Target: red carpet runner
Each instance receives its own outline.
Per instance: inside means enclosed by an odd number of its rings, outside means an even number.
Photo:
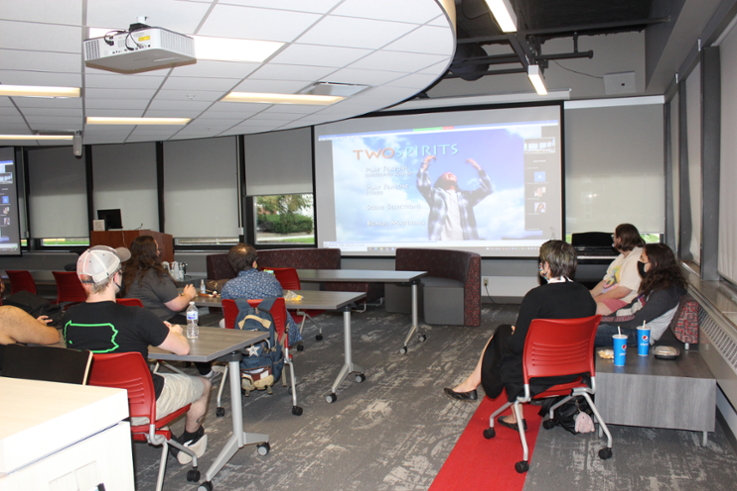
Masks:
[[[517,473],[513,465],[522,459],[522,449],[518,433],[508,428],[495,424],[496,436],[491,440],[484,439],[483,430],[488,428],[489,415],[506,401],[506,394],[502,393],[495,401],[485,396],[428,491],[470,491],[483,490],[506,491],[519,491],[523,489],[526,475]],[[531,460],[542,418],[537,414],[540,408],[536,406],[525,405],[523,408],[528,427],[526,434]],[[504,413],[511,414],[511,408]]]

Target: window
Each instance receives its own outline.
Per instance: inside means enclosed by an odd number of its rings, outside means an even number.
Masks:
[[[254,234],[257,245],[274,244],[292,244],[315,245],[313,194],[287,194],[285,195],[254,196],[254,215],[256,219],[256,229]]]

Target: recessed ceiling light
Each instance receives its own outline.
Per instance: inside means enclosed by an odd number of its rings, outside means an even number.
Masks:
[[[224,38],[190,35],[195,41],[195,57],[200,60],[247,62],[262,63],[286,43],[280,42],[228,38]],[[107,33],[118,31],[118,29],[89,28],[89,38],[104,37]]]
[[[150,118],[145,117],[141,118],[125,117],[86,117],[86,124],[119,125],[185,125],[191,121],[191,118]]]
[[[261,93],[243,92],[231,92],[224,97],[221,101],[230,102],[243,102],[256,103],[279,104],[316,105],[329,105],[343,100],[345,98],[338,96],[295,94]]]
[[[80,88],[76,87],[63,87],[41,86],[8,85],[0,84],[0,96],[17,97],[15,96],[36,97],[65,98],[80,97]]]
[[[73,134],[63,135],[54,135],[50,134],[38,135],[20,135],[4,134],[0,134],[0,140],[73,140]]]

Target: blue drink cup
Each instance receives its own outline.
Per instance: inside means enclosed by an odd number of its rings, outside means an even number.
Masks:
[[[613,346],[614,356],[613,360],[614,366],[624,366],[626,360],[627,336],[623,334],[614,334],[613,337]]]
[[[638,345],[638,356],[648,356],[649,352],[650,340],[650,329],[645,327],[637,327]]]

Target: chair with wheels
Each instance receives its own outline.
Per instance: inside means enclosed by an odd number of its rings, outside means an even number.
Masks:
[[[265,268],[272,271],[284,290],[301,290],[301,283],[299,277],[295,268]],[[323,339],[322,329],[320,325],[315,322],[314,317],[323,314],[325,310],[303,310],[299,309],[289,313],[292,317],[300,326],[300,334],[302,333],[306,319],[308,319],[318,328],[318,333],[315,340],[319,341]],[[302,345],[298,345],[298,351],[301,351]]]
[[[61,304],[65,303],[64,310],[74,304],[86,301],[87,296],[78,277],[76,272],[68,272],[52,271],[54,276],[57,288],[57,295],[56,304]]]
[[[29,271],[25,270],[6,270],[11,287],[11,295],[20,291],[27,291],[34,294],[37,294],[37,289],[35,281]]]
[[[138,307],[143,307],[143,304],[141,300],[137,298],[116,298],[116,302],[121,305],[131,306]]]
[[[296,380],[294,372],[293,362],[289,352],[289,346],[287,329],[286,324],[286,315],[288,315],[283,298],[277,298],[272,307],[270,312],[275,326],[278,342],[281,343],[284,355],[285,365],[289,365],[289,372],[291,383],[290,387],[293,401],[292,414],[298,416],[302,414],[303,409],[297,405],[296,384]],[[236,320],[239,310],[235,300],[229,299],[222,299],[222,306],[226,329],[234,329]],[[221,401],[222,395],[228,373],[228,367],[226,366],[218,391],[216,415],[221,418],[225,413]],[[253,307],[258,307],[262,300],[259,299],[255,300],[248,300],[249,305]],[[287,386],[286,373],[283,373],[282,382],[282,386]]]
[[[131,433],[134,441],[143,441],[155,446],[163,445],[156,490],[161,491],[165,472],[168,453],[170,445],[192,456],[192,469],[187,472],[187,480],[193,482],[200,481],[200,472],[198,466],[197,457],[193,451],[172,438],[172,433],[168,425],[188,411],[191,405],[189,404],[157,420],[155,393],[150,371],[142,355],[137,352],[126,352],[122,353],[95,354],[89,379],[89,385],[127,389],[131,422]],[[148,422],[141,424],[133,418],[145,418]]]
[[[52,346],[28,346],[17,344],[6,345],[2,368],[2,376],[14,378],[86,385],[88,377],[93,354],[87,350],[68,349]]]
[[[548,419],[543,422],[544,428],[549,429],[553,427],[552,420],[555,410],[574,397],[583,396],[591,408],[600,427],[607,437],[607,445],[599,451],[599,458],[608,460],[612,455],[612,436],[596,407],[591,397],[596,391],[594,344],[596,332],[601,316],[597,315],[588,318],[555,320],[551,319],[536,319],[531,322],[525,342],[523,354],[523,369],[524,393],[513,402],[506,402],[490,416],[490,427],[483,432],[486,439],[495,437],[494,423],[497,416],[512,405],[517,422],[523,421],[521,405],[534,400],[552,397],[565,396],[550,408]],[[578,376],[573,382],[555,385],[536,395],[531,395],[530,380],[542,377],[560,377],[563,376]],[[515,464],[516,472],[523,473],[529,469],[529,452],[523,424],[517,424],[523,451],[523,459]]]

